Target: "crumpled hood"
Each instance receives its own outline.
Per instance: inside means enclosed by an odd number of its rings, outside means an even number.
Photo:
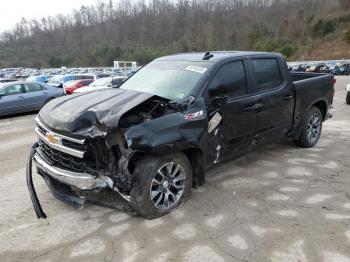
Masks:
[[[48,127],[59,131],[68,132],[72,134],[87,136],[92,137],[106,135],[107,130],[110,130],[118,127],[119,120],[123,114],[152,97],[152,94],[120,89],[105,89],[94,92],[84,93],[61,97],[53,100],[43,107],[39,113],[40,117]]]

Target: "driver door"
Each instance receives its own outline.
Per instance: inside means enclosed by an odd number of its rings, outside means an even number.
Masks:
[[[221,66],[210,83],[208,89],[211,107],[209,110],[209,126],[215,117],[217,121],[218,113],[222,119],[216,130],[210,131],[208,162],[218,163],[222,160],[240,155],[252,150],[256,131],[256,114],[255,110],[256,98],[249,95],[249,89],[250,83],[247,79],[246,69],[249,65],[244,61],[233,61],[225,63]]]

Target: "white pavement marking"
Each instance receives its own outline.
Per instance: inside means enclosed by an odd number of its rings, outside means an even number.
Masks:
[[[309,204],[317,204],[322,202],[331,198],[331,196],[329,195],[319,194],[315,194],[306,199],[306,203]]]
[[[289,168],[287,172],[289,174],[287,175],[298,176],[312,176],[312,173],[308,170],[302,167],[292,167],[294,168]]]
[[[290,197],[286,195],[276,193],[274,194],[273,194],[269,196],[266,198],[267,200],[280,201],[285,201],[290,199]]]
[[[106,232],[112,236],[115,237],[120,235],[127,230],[130,226],[129,224],[122,224],[120,225],[111,227],[106,229]]]
[[[335,220],[339,220],[350,219],[350,215],[344,215],[340,214],[328,213],[330,214],[326,214],[325,217],[328,219]]]
[[[288,246],[286,250],[276,251],[273,252],[271,257],[271,261],[274,262],[306,262],[307,260],[303,250],[304,242],[304,240],[299,240],[292,244],[293,245]]]
[[[294,210],[279,210],[281,211],[277,211],[276,213],[281,216],[287,216],[296,217],[298,216],[298,212]]]
[[[350,262],[350,258],[341,254],[333,252],[324,251],[323,254],[324,258],[324,262]]]
[[[299,188],[293,187],[284,187],[280,188],[280,191],[285,192],[298,192],[301,190]]]
[[[186,252],[182,260],[182,257],[181,259],[182,261],[191,262],[195,261],[208,262],[223,262],[225,261],[223,257],[219,255],[213,250],[210,247],[206,246],[196,246],[191,248],[188,252]]]
[[[191,224],[184,224],[175,229],[174,234],[178,237],[182,239],[187,239],[192,238],[196,235],[196,231],[195,227]]]
[[[98,254],[104,251],[105,247],[103,240],[99,239],[89,239],[77,244],[72,250],[71,253],[71,257],[84,256],[89,255],[93,255]]]
[[[213,217],[208,218],[206,221],[206,225],[210,227],[215,227],[221,223],[224,218],[224,215],[220,214],[218,215],[217,215]]]
[[[228,242],[234,247],[238,249],[245,250],[249,249],[248,248],[248,246],[244,238],[238,235],[233,235],[235,236],[232,236],[228,238]]]

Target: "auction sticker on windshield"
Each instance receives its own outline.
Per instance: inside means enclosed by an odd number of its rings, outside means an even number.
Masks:
[[[186,67],[185,70],[195,72],[202,74],[206,72],[207,68],[193,65],[190,65]]]

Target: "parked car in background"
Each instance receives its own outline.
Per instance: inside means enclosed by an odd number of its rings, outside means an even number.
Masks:
[[[350,65],[349,63],[345,63],[340,65],[334,66],[336,67],[332,70],[331,71],[332,74],[337,75],[349,75],[350,73]]]
[[[23,82],[13,82],[0,85],[0,116],[2,116],[20,113],[33,111],[40,110],[46,103],[55,98],[63,95],[63,90],[44,84],[39,83]]]
[[[118,88],[127,78],[128,77],[119,76],[117,77],[113,77],[101,78],[95,81],[88,86],[80,88],[75,90],[74,93],[80,93],[92,91],[109,88]]]
[[[39,75],[37,76],[32,76],[26,79],[27,82],[46,83],[44,82],[48,81],[49,77],[45,75]]]
[[[64,92],[67,94],[72,94],[74,91],[79,89],[80,88],[88,86],[95,80],[91,79],[82,79],[80,80],[75,80],[69,81],[64,84]]]
[[[95,76],[94,75],[82,74],[70,74],[68,75],[57,75],[51,78],[47,83],[52,86],[57,87],[63,88],[64,84],[69,81],[76,80],[84,80],[89,79],[94,80],[95,78]]]
[[[346,102],[349,106],[350,104],[350,85],[349,83],[346,87]]]
[[[3,83],[14,82],[19,80],[7,78],[0,78],[0,84]]]

